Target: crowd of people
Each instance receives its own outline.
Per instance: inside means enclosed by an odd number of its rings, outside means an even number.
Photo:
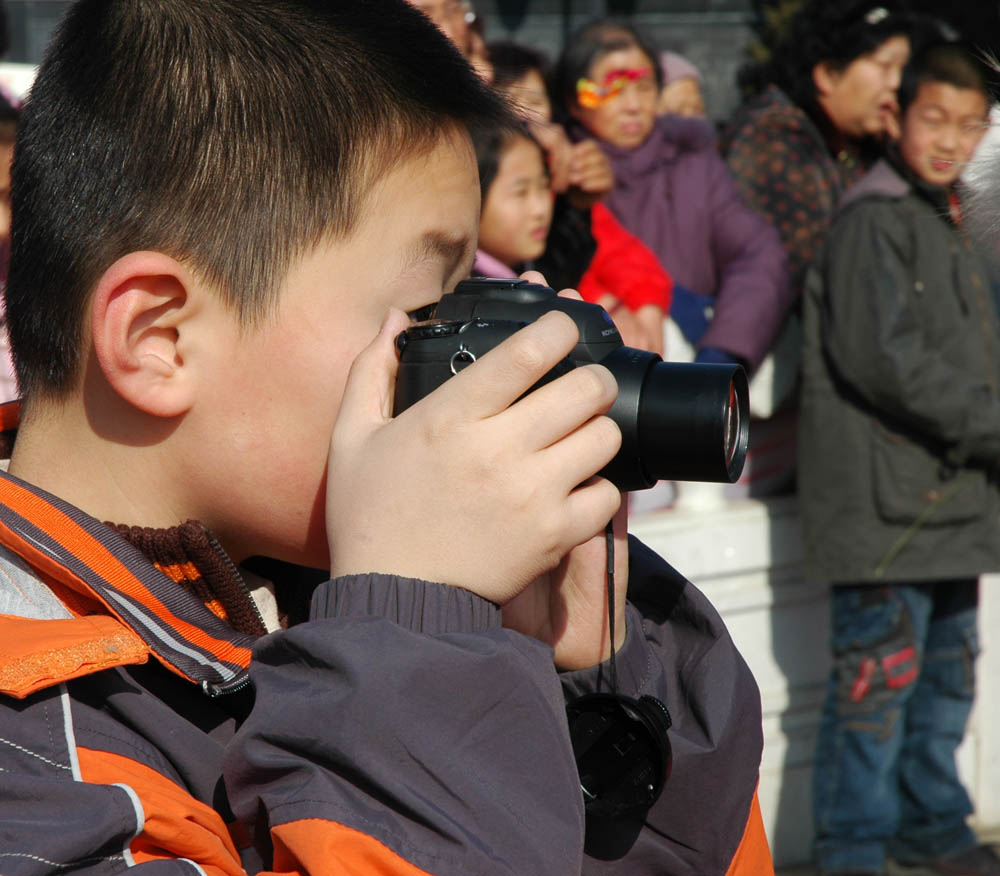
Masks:
[[[535,279],[604,307],[627,344],[678,361],[738,365],[772,388],[754,408],[751,436],[767,435],[784,463],[777,475],[750,452],[746,488],[798,493],[809,572],[831,586],[831,670],[814,768],[815,860],[823,876],[878,876],[886,872],[1000,874],[1000,857],[967,827],[972,806],[954,762],[974,698],[978,575],[1000,569],[1000,342],[994,262],[971,225],[961,177],[989,125],[991,70],[963,36],[890,0],[804,0],[766,59],[741,72],[742,106],[725,122],[708,119],[699,69],[625,20],[595,19],[571,34],[557,53],[491,36],[464,0],[283,0],[75,0],[57,27],[27,102],[0,119],[0,144],[13,145],[4,337],[15,382],[0,413],[9,463],[0,478],[0,868],[5,873],[468,873],[768,876],[774,872],[756,794],[763,741],[759,689],[713,606],[666,561],[628,535],[629,500],[598,474],[620,450],[621,431],[605,416],[618,390],[606,369],[588,365],[542,382],[576,345],[577,328],[559,312],[538,318],[396,417],[391,404],[401,338],[438,339],[453,328],[411,321],[469,276]]]
[[[1000,412],[996,268],[965,221],[967,195],[960,180],[989,124],[990,74],[985,55],[945,23],[907,13],[899,3],[805,2],[765,60],[741,70],[742,103],[730,119],[708,123],[698,68],[680,54],[660,51],[642,31],[618,20],[595,20],[570,35],[554,64],[535,49],[508,42],[486,44],[487,73],[523,112],[527,127],[479,167],[485,190],[480,247],[500,260],[477,262],[476,271],[540,269],[558,285],[578,287],[612,314],[626,342],[680,360],[741,363],[752,376],[771,357],[766,409],[756,404],[752,435],[781,454],[785,468],[755,486],[798,494],[809,575],[831,584],[833,664],[817,747],[814,778],[815,858],[823,874],[880,874],[888,861],[919,872],[998,873],[1000,860],[966,827],[972,804],[956,773],[955,757],[973,701],[978,575],[999,569],[997,462],[1000,457]],[[568,143],[599,144],[612,178],[577,205],[553,169]],[[536,192],[531,247],[500,249],[517,235],[496,222],[507,177],[522,160]],[[648,296],[600,269],[604,214],[639,241],[613,257],[622,275],[647,278]],[[651,252],[659,270],[644,267]]]

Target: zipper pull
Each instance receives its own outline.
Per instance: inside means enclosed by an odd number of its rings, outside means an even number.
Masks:
[[[203,693],[210,698],[213,699],[238,693],[253,685],[248,671],[245,670],[233,680],[219,684],[212,683],[206,679],[201,681],[200,686]]]

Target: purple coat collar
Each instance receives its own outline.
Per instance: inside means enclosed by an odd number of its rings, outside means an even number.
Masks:
[[[648,138],[638,147],[619,147],[603,141],[597,141],[610,162],[615,173],[616,181],[626,188],[673,161],[682,152],[700,150],[715,142],[715,129],[705,119],[667,115],[657,118]],[[577,123],[571,123],[568,129],[569,136],[576,143],[592,135]]]

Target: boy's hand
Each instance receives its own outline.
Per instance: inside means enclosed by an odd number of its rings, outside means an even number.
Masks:
[[[620,431],[605,414],[617,395],[616,381],[603,366],[579,367],[520,399],[527,390],[573,349],[579,334],[567,315],[553,311],[533,322],[395,418],[391,417],[397,362],[392,340],[407,324],[402,313],[394,312],[352,367],[332,437],[326,488],[326,523],[333,576],[377,571],[458,585],[503,605],[535,579],[554,568],[572,548],[599,534],[620,505],[621,495],[609,481],[590,478],[613,458],[620,445]]]
[[[556,666],[562,670],[588,668],[606,660],[610,655],[607,589],[607,546],[603,530],[570,551],[552,571],[536,578],[524,591],[503,606],[503,625],[553,646]],[[615,561],[615,649],[621,648],[625,636],[625,607],[628,578],[627,503],[623,501],[614,517]],[[547,285],[544,276],[538,272],[530,271],[519,275],[525,281]],[[560,297],[583,300],[575,289],[563,289],[558,293]]]
[[[603,532],[571,551],[556,568],[535,580],[523,591],[503,606],[503,626],[541,640],[554,648],[556,666],[563,671],[592,667],[608,659],[611,653],[608,623],[607,564],[606,538]],[[627,503],[623,501],[614,519],[615,600],[615,650],[619,650],[625,639],[625,608],[628,577]]]

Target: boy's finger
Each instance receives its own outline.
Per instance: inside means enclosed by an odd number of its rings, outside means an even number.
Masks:
[[[609,481],[603,478],[596,478],[573,491],[567,501],[567,530],[565,534],[567,540],[573,547],[584,542],[602,532],[618,511],[623,500],[623,494]]]
[[[537,449],[545,448],[560,440],[598,415],[606,413],[617,397],[618,387],[614,376],[603,366],[594,365],[578,368],[530,393],[512,407],[508,415],[513,428]]]
[[[519,279],[545,286],[548,285],[546,280],[543,274],[537,271],[526,271],[519,275]]]
[[[540,459],[545,470],[554,472],[560,486],[568,492],[591,479],[613,460],[621,445],[622,435],[618,426],[609,417],[595,417],[589,422],[541,452]]]
[[[453,378],[447,381],[430,396],[438,398],[441,405],[450,405],[471,420],[483,419],[504,411],[559,362],[571,352],[578,340],[579,335],[575,322],[566,315],[553,310],[518,331]]]
[[[409,318],[403,311],[393,308],[388,312],[378,333],[371,343],[358,355],[352,364],[346,382],[336,425],[346,427],[385,420],[391,417],[395,381],[398,368],[398,360],[395,350],[395,337],[409,325]]]

